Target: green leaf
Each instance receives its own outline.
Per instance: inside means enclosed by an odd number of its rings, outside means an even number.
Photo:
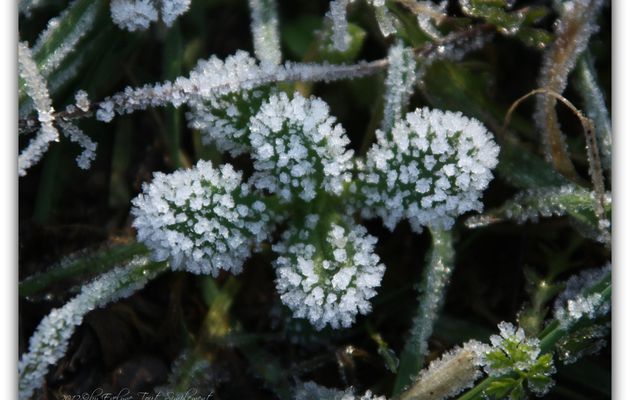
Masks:
[[[537,28],[523,27],[515,33],[515,37],[519,39],[523,43],[527,46],[538,49],[542,49],[544,48],[553,41],[553,35],[549,32],[545,30]]]
[[[312,15],[304,15],[289,21],[281,25],[281,39],[285,47],[298,59],[304,59],[316,38],[316,32],[320,30],[322,25],[322,20],[320,17]]]
[[[521,386],[520,380],[508,377],[504,377],[495,380],[490,383],[487,388],[484,392],[484,394],[491,398],[498,399],[502,399],[507,398],[511,391],[517,386]]]

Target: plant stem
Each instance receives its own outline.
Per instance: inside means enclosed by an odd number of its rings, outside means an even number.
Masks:
[[[454,252],[452,244],[453,239],[451,231],[431,229],[433,243],[428,262],[423,272],[423,279],[420,289],[420,296],[419,305],[415,316],[410,334],[402,354],[394,388],[394,395],[400,394],[405,387],[412,383],[413,379],[421,370],[428,346],[428,340],[433,331],[433,326],[437,318],[442,305],[446,290],[454,265]]]

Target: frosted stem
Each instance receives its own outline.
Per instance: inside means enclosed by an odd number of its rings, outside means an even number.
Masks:
[[[46,83],[32,57],[31,51],[25,42],[18,43],[18,61],[19,75],[24,80],[26,93],[33,101],[34,106],[37,111],[39,121],[41,126],[37,135],[31,140],[26,148],[19,154],[18,161],[18,172],[20,176],[26,175],[27,171],[30,167],[38,162],[47,150],[50,142],[59,140],[59,134],[53,123],[54,119],[53,115],[54,111]]]
[[[592,59],[588,50],[583,56],[578,63],[576,71],[576,80],[578,91],[583,98],[586,115],[594,121],[597,142],[601,157],[603,166],[606,170],[610,170],[612,159],[612,130],[610,116],[604,98],[604,96],[596,80],[596,75]]]
[[[348,50],[350,43],[350,36],[348,32],[347,9],[348,5],[354,0],[334,0],[330,2],[330,8],[326,15],[331,25],[332,31],[332,40],[334,49],[342,52]]]
[[[385,83],[386,87],[385,100],[381,129],[385,132],[389,132],[393,126],[395,121],[401,119],[408,105],[416,79],[416,64],[411,48],[406,48],[400,43],[390,47],[388,57],[389,66]]]
[[[602,0],[576,0],[563,3],[556,29],[556,40],[544,54],[538,85],[561,95],[567,84],[567,77],[574,67],[578,57],[585,49],[592,34],[596,31],[595,18],[603,2]],[[556,99],[548,96],[537,96],[536,103],[535,121],[542,133],[543,146],[546,159],[553,164],[558,171],[571,178],[577,178],[577,173],[570,159],[566,142],[560,127],[555,109]]]
[[[414,378],[421,370],[428,348],[428,340],[433,331],[433,326],[439,314],[454,265],[454,256],[452,232],[444,230],[431,229],[432,237],[432,248],[427,265],[423,272],[423,278],[420,288],[420,296],[418,309],[412,323],[411,331],[402,354],[400,365],[394,388],[394,394],[398,394],[411,383]]]
[[[78,144],[84,149],[76,159],[77,165],[81,168],[85,170],[89,169],[94,158],[95,160],[97,144],[74,124],[66,121],[60,121],[59,125],[64,135],[71,141]]]
[[[280,43],[278,27],[277,5],[275,0],[249,0],[252,23],[251,29],[254,43],[254,52],[257,58],[262,62],[277,65],[281,63],[282,56],[280,48]]]
[[[167,268],[165,263],[151,263],[148,257],[142,256],[135,258],[126,265],[117,268],[102,275],[83,287],[80,293],[63,306],[53,310],[42,320],[29,340],[29,350],[21,356],[18,366],[19,374],[19,399],[24,400],[29,399],[35,390],[41,387],[45,381],[45,376],[50,365],[57,363],[65,354],[68,348],[69,342],[77,326],[81,324],[85,315],[95,308],[99,308],[122,298],[128,297],[145,286],[147,282]]]

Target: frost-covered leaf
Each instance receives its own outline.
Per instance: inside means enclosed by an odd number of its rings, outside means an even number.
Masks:
[[[374,250],[376,238],[368,234],[365,228],[348,220],[336,220],[326,216],[311,214],[306,217],[305,225],[292,228],[285,232],[281,241],[272,248],[279,256],[274,262],[277,277],[276,286],[283,303],[291,309],[295,318],[307,318],[318,331],[328,325],[333,328],[348,327],[353,323],[358,314],[367,314],[371,309],[370,299],[375,296],[385,270]]]
[[[29,399],[34,391],[43,386],[48,368],[60,360],[66,352],[71,338],[77,326],[81,324],[85,315],[92,310],[129,296],[143,287],[149,281],[165,269],[165,264],[152,264],[146,256],[140,256],[96,278],[90,283],[83,286],[81,292],[62,307],[53,310],[42,320],[29,340],[29,350],[21,355],[18,366],[19,374],[19,381],[18,385],[20,399]]]
[[[480,196],[493,177],[491,170],[496,166],[499,149],[491,135],[480,122],[457,113],[423,108],[407,114],[405,118],[396,122],[391,132],[377,131],[377,141],[368,152],[364,166],[359,174],[358,191],[361,197],[359,208],[365,218],[380,217],[388,229],[393,230],[400,220],[407,219],[417,233],[425,226],[447,229],[454,225],[454,218],[470,210],[481,210]]]
[[[564,216],[569,216],[581,234],[596,240],[603,240],[599,228],[599,220],[595,212],[596,197],[595,193],[575,185],[564,185],[566,186],[531,189],[521,192],[498,209],[488,211],[482,214],[469,217],[466,222],[467,227],[475,228],[506,220],[511,220],[521,223],[528,221],[536,222],[541,218]],[[608,195],[606,204],[608,213],[610,213],[611,199]]]
[[[343,128],[330,113],[329,106],[319,98],[305,98],[295,92],[291,99],[284,93],[269,97],[251,119],[248,129],[254,167],[255,172],[251,179],[253,185],[259,190],[265,190],[276,194],[285,202],[300,199],[304,201],[312,201],[320,193],[339,195],[350,181],[351,159],[353,152],[345,148],[350,142]]]
[[[133,225],[136,229],[138,240],[144,243],[151,249],[154,260],[170,260],[170,267],[175,270],[186,270],[193,273],[217,275],[221,269],[236,273],[241,272],[244,261],[250,256],[252,248],[266,239],[270,233],[275,216],[258,197],[252,193],[250,187],[242,182],[242,174],[235,171],[231,165],[227,164],[215,169],[210,162],[200,161],[193,168],[175,171],[171,174],[155,173],[152,182],[143,184],[143,192],[132,201]]]
[[[541,396],[547,393],[554,383],[550,376],[556,372],[553,362],[553,356],[549,353],[541,355],[540,340],[526,336],[522,328],[518,328],[509,323],[501,322],[498,326],[500,331],[500,335],[493,335],[489,338],[493,347],[483,350],[481,364],[488,375],[495,378],[484,393],[492,398],[500,399],[507,396],[511,399],[521,399],[526,398],[525,385],[536,395]]]
[[[525,7],[515,10],[511,10],[512,2],[505,0],[459,0],[460,6],[464,14],[471,17],[482,19],[486,22],[496,26],[497,30],[501,33],[508,36],[515,36],[529,46],[541,49],[545,47],[552,39],[552,35],[546,31],[531,27],[531,25],[543,18],[548,14],[550,10],[543,6],[535,6]]]

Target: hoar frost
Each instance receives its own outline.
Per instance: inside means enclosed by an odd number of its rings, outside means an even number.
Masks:
[[[491,169],[497,165],[499,149],[486,129],[479,121],[464,116],[460,113],[422,108],[406,115],[405,119],[397,121],[391,132],[377,131],[377,140],[368,153],[365,164],[359,174],[361,194],[367,207],[362,209],[362,215],[368,218],[377,216],[382,218],[386,227],[392,230],[401,219],[408,219],[413,229],[420,232],[427,225],[447,229],[453,225],[455,217],[470,210],[480,211],[482,207],[480,196],[492,178]]]
[[[235,273],[241,272],[243,262],[250,256],[251,248],[266,239],[270,231],[271,216],[267,211],[265,204],[252,195],[248,185],[242,183],[242,174],[234,170],[231,165],[224,165],[217,169],[213,168],[210,162],[200,161],[191,169],[177,171],[171,174],[155,173],[153,181],[143,186],[143,193],[133,200],[134,226],[137,230],[138,240],[146,244],[153,252],[154,258],[160,260],[170,259],[173,270],[184,269],[192,273],[217,275],[221,269]]]
[[[313,200],[320,188],[329,193],[339,195],[342,191],[345,183],[350,181],[352,151],[346,150],[345,146],[350,142],[343,129],[329,113],[329,106],[323,101],[314,97],[304,98],[296,92],[291,100],[285,93],[270,96],[250,122],[249,135],[255,172],[252,179],[257,189],[265,189],[272,193],[277,193],[281,199],[288,201],[297,198],[307,201]]]
[[[557,298],[554,303],[554,316],[564,330],[569,329],[582,319],[588,319],[592,320],[610,313],[610,300],[606,301],[600,293],[585,294],[584,291],[593,285],[603,280],[605,276],[611,272],[611,265],[609,262],[605,267],[586,270],[568,279],[565,285],[565,289]]]
[[[320,222],[317,215],[310,215],[307,219],[305,227],[288,229],[280,242],[272,248],[280,255],[274,263],[277,277],[276,287],[281,297],[282,302],[290,308],[296,318],[307,318],[317,330],[329,325],[333,328],[348,327],[353,323],[357,314],[367,314],[372,308],[368,300],[376,295],[376,289],[380,284],[385,268],[374,251],[376,238],[368,234],[366,229],[349,221],[340,224]],[[315,235],[323,235],[317,239]]]

